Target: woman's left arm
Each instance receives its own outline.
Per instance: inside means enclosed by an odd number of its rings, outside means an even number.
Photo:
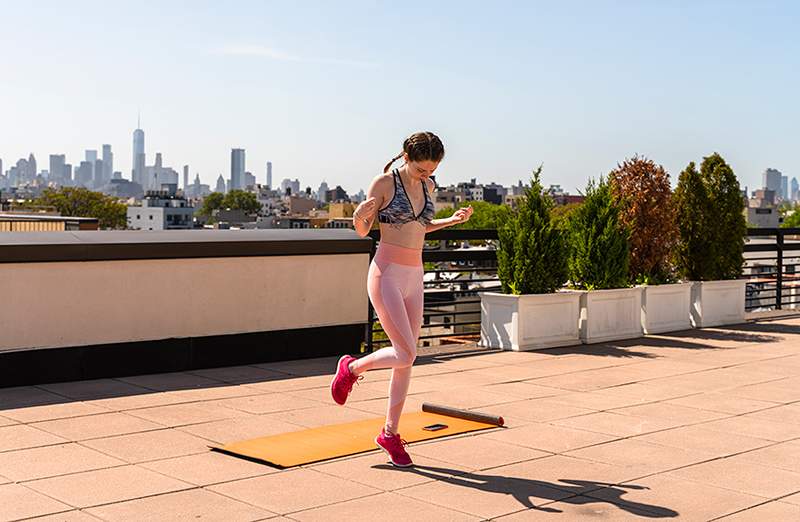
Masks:
[[[460,208],[450,217],[438,219],[433,219],[426,227],[426,234],[433,231],[467,221],[472,214],[473,210],[471,206]]]

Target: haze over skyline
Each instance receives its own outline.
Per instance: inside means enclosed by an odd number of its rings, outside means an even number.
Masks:
[[[231,148],[247,149],[247,169],[263,184],[267,160],[273,162],[273,184],[290,177],[315,190],[323,179],[355,195],[400,149],[404,137],[417,130],[430,130],[442,137],[447,153],[436,175],[441,186],[473,178],[508,185],[527,180],[531,169],[544,163],[543,181],[576,193],[590,177],[606,173],[622,160],[639,152],[664,165],[674,182],[687,163],[717,151],[731,163],[743,186],[760,186],[762,170],[773,166],[789,177],[800,176],[797,87],[800,83],[800,41],[796,28],[800,10],[796,2],[575,2],[554,4],[542,2],[271,2],[113,3],[90,1],[23,3],[0,0],[0,154],[5,168],[33,151],[41,168],[46,168],[48,154],[67,154],[67,161],[77,166],[86,150],[112,144],[115,168],[131,179],[132,135],[140,110],[146,138],[147,165],[162,151],[164,163],[178,170],[185,164],[212,188],[219,174],[229,178]]]

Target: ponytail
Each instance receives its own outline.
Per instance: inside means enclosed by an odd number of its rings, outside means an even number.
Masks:
[[[401,152],[389,162],[388,162],[384,168],[383,172],[386,173],[390,168],[392,164],[403,156],[404,152]]]

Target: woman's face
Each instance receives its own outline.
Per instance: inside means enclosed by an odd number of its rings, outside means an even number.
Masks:
[[[410,162],[407,152],[403,154],[408,168],[407,171],[413,177],[419,179],[426,179],[431,176],[440,163],[428,160],[416,162]]]

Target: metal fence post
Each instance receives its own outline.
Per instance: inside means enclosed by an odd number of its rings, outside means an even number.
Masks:
[[[784,238],[784,231],[778,229],[776,237],[777,255],[776,301],[776,310],[782,310],[782,297],[783,275],[783,260]]]

